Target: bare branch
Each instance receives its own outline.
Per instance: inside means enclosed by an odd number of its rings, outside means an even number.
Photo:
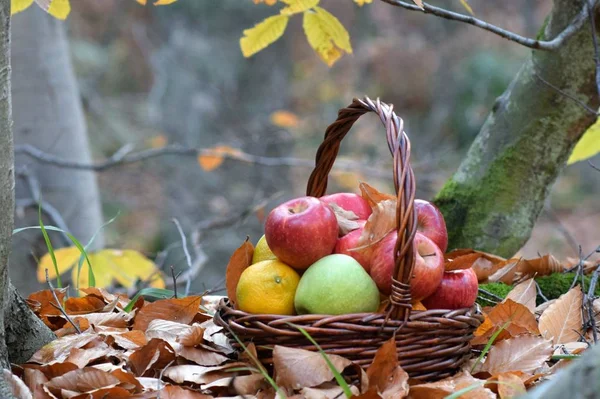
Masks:
[[[271,167],[284,166],[314,168],[315,164],[313,160],[288,157],[269,157],[254,155],[238,151],[230,153],[219,152],[212,149],[196,149],[174,144],[160,148],[144,150],[136,152],[130,152],[130,147],[126,145],[106,160],[91,164],[67,160],[45,152],[31,145],[15,145],[15,154],[21,154],[26,155],[42,163],[64,168],[102,172],[114,167],[138,162],[161,156],[172,155],[195,157],[202,155],[209,156],[218,156],[224,159],[245,163]],[[335,167],[338,170],[350,171],[359,170],[365,175],[376,177],[389,177],[389,171],[369,166],[357,161],[337,160]]]
[[[529,48],[549,51],[557,49],[582,27],[588,16],[588,11],[587,7],[583,7],[583,9],[563,31],[552,40],[546,41],[528,38],[496,26],[484,21],[471,16],[450,11],[424,3],[422,9],[415,4],[399,0],[380,0],[388,4],[414,11],[430,14],[446,19],[466,23],[472,25]]]
[[[594,52],[594,59],[596,67],[596,74],[595,78],[597,90],[600,96],[600,66],[599,49],[594,18],[593,12],[595,8],[594,0],[586,0],[586,7],[588,14],[589,22],[591,29],[591,33],[593,42]]]

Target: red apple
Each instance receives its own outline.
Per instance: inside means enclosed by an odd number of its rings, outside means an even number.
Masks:
[[[411,296],[413,300],[420,300],[429,296],[434,292],[439,285],[442,279],[444,271],[444,257],[442,252],[434,242],[421,233],[417,232],[414,241],[416,258],[410,283],[411,289]],[[371,258],[371,267],[370,272],[371,276],[378,286],[381,292],[389,295],[391,292],[391,284],[394,265],[394,249],[397,238],[397,232],[393,231],[386,236],[376,247]]]
[[[354,193],[336,193],[321,197],[319,199],[327,204],[334,203],[340,207],[347,211],[352,211],[357,216],[359,220],[367,220],[371,214],[372,210],[367,201],[359,195]]]
[[[362,220],[357,222],[362,226],[339,238],[334,249],[334,254],[345,254],[350,256],[357,260],[368,273],[370,270],[370,257],[368,253],[364,251],[353,251],[352,249],[356,248],[360,237],[364,229],[366,221]]]
[[[448,243],[448,236],[445,221],[443,215],[435,205],[425,200],[415,199],[414,204],[417,214],[417,230],[432,240],[440,249],[444,253],[446,252]]]
[[[470,307],[474,305],[478,294],[478,280],[475,272],[470,268],[444,272],[442,282],[435,292],[430,296],[422,300],[422,304],[428,309],[448,309],[450,310]]]
[[[300,269],[305,269],[321,258],[332,253],[338,239],[338,223],[334,213],[327,204],[314,197],[301,197],[286,202],[273,209],[269,214],[265,223],[265,236],[268,246],[277,258],[290,266]]]

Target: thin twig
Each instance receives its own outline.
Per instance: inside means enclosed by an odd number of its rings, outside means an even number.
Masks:
[[[163,147],[133,152],[128,152],[131,148],[127,146],[127,151],[121,149],[105,160],[95,163],[87,163],[76,161],[66,160],[60,157],[45,152],[31,145],[15,145],[15,154],[27,155],[41,163],[47,164],[62,168],[102,172],[114,167],[134,163],[161,156],[174,155],[194,157],[203,156],[217,156],[227,160],[231,160],[251,164],[270,167],[284,166],[314,168],[315,164],[313,160],[288,157],[270,157],[254,155],[239,151],[225,152],[220,152],[213,149],[199,149],[186,147],[176,144]],[[334,167],[336,170],[349,171],[360,170],[364,175],[376,177],[388,177],[390,173],[382,168],[371,167],[358,161],[339,160]]]
[[[187,239],[179,222],[176,218],[171,219],[176,226],[176,227],[180,235],[182,241],[182,245],[188,267],[188,271],[192,269],[192,261],[187,245]],[[186,283],[185,296],[187,296],[189,292],[191,284],[192,276],[189,272],[185,278]],[[174,286],[176,286],[176,279],[174,279]]]
[[[53,296],[56,302],[56,306],[50,302],[50,304],[56,308],[64,315],[67,320],[74,328],[77,331],[78,335],[82,333],[78,325],[76,325],[73,321],[68,315],[65,310],[62,306],[55,292],[55,289],[50,281],[48,271],[48,269],[45,269],[46,281],[49,286]]]
[[[556,86],[545,79],[536,71],[537,67],[534,61],[533,63],[533,67],[532,71],[534,76],[536,77],[543,83],[560,94],[564,96],[573,101],[581,107],[585,109],[589,113],[598,116],[597,112],[582,101],[570,94],[564,91]]]
[[[578,250],[578,246],[577,242],[573,236],[560,220],[560,219],[548,204],[544,209],[546,213],[555,223],[557,228],[567,240],[576,255]]]
[[[600,96],[600,66],[599,49],[597,37],[593,11],[595,8],[594,0],[586,0],[586,7],[590,24],[593,44],[594,52],[594,58],[596,69],[596,74],[595,78],[597,91]]]
[[[504,299],[488,291],[481,288],[478,289],[479,293],[486,295],[494,299],[499,302],[502,302]],[[483,299],[487,300],[489,299],[485,298]],[[491,300],[490,302],[492,302]]]
[[[549,301],[548,299],[543,293],[540,286],[539,286],[538,282],[534,279],[534,280],[536,287],[537,292],[544,301],[544,302],[548,302]]]
[[[596,166],[590,161],[588,161],[589,165],[594,169],[599,172],[600,172],[600,168]]]
[[[589,319],[589,327],[591,327],[594,341],[594,343],[598,343],[598,335],[596,327],[595,316],[593,307],[593,303],[595,295],[595,291],[598,280],[600,273],[600,268],[596,268],[592,275],[590,282],[590,286],[587,293],[587,307]]]
[[[543,50],[556,50],[580,29],[586,21],[588,14],[588,10],[586,6],[581,11],[562,32],[553,39],[548,41],[544,41],[525,37],[512,32],[471,16],[450,11],[424,3],[422,8],[415,4],[399,0],[380,0],[386,3],[395,6],[410,10],[434,15],[446,19],[466,23],[490,32],[508,40],[515,42],[529,48]]]

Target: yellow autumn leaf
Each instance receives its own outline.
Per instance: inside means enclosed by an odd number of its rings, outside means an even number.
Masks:
[[[139,4],[144,5],[148,4],[147,3],[147,0],[136,0]]]
[[[269,6],[276,4],[277,0],[253,0],[254,4],[258,4],[263,3]]]
[[[59,274],[62,275],[73,267],[78,261],[81,255],[80,251],[77,247],[73,246],[71,247],[67,247],[54,250],[54,253],[57,264]],[[57,275],[50,254],[48,253],[41,258],[37,268],[37,276],[38,282],[45,283],[46,279],[45,271],[48,270],[48,275],[50,280],[56,279]],[[84,264],[87,263],[84,259]]]
[[[358,173],[347,171],[343,171],[341,172],[336,172],[331,174],[331,178],[336,181],[339,186],[345,189],[355,190],[359,185],[360,181],[364,180],[364,176],[363,176]]]
[[[315,12],[304,12],[303,27],[308,41],[311,46],[328,66],[332,66],[341,56],[343,51],[348,53],[352,53],[349,34],[337,18],[321,7],[315,7]]]
[[[265,48],[282,36],[287,26],[289,16],[285,15],[277,15],[267,18],[250,29],[244,30],[243,35],[245,36],[240,39],[240,46],[244,57],[249,57]]]
[[[203,170],[207,171],[211,171],[219,167],[222,163],[226,155],[229,155],[234,157],[239,156],[243,153],[238,149],[233,148],[229,146],[222,145],[201,151],[197,159],[199,164]]]
[[[133,250],[106,249],[88,255],[93,268],[97,288],[104,288],[109,286],[115,281],[124,287],[131,288],[139,280],[150,283],[148,285],[155,288],[164,288],[165,284],[159,270],[153,262],[137,251]],[[89,287],[88,274],[88,266],[85,262],[79,275],[79,287]],[[72,277],[73,281],[77,281],[77,267],[72,270]]]
[[[279,110],[270,114],[270,120],[273,125],[283,128],[290,128],[298,126],[299,122],[297,115],[291,112],[283,110]]]
[[[461,5],[472,15],[474,16],[475,15],[473,11],[473,10],[470,5],[467,1],[468,0],[460,0]]]
[[[284,3],[288,5],[279,12],[284,15],[291,15],[309,10],[313,8],[319,4],[320,0],[280,0]]]
[[[154,6],[163,5],[168,5],[173,3],[177,1],[178,0],[158,0],[154,2]]]
[[[33,0],[11,0],[11,15],[15,14],[24,10],[28,8],[33,2]]]
[[[354,0],[355,3],[361,7],[365,4],[371,4],[373,0]]]
[[[58,19],[65,20],[69,14],[71,10],[71,8],[69,0],[35,0],[36,3],[44,10],[54,17]]]
[[[588,159],[597,154],[600,153],[600,119],[599,119],[591,126],[590,126],[578,142],[572,152],[568,162],[570,164]]]

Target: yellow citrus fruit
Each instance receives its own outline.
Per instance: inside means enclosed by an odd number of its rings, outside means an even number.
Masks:
[[[271,314],[290,315],[294,314],[294,299],[296,291],[300,278],[297,272],[289,266],[278,260],[265,260],[252,265],[245,269],[241,275],[236,290],[236,295],[239,309],[246,312],[256,314]]]
[[[253,264],[266,260],[277,260],[277,257],[273,253],[269,247],[266,240],[265,235],[263,235],[259,240],[256,245],[253,256],[252,263]]]

